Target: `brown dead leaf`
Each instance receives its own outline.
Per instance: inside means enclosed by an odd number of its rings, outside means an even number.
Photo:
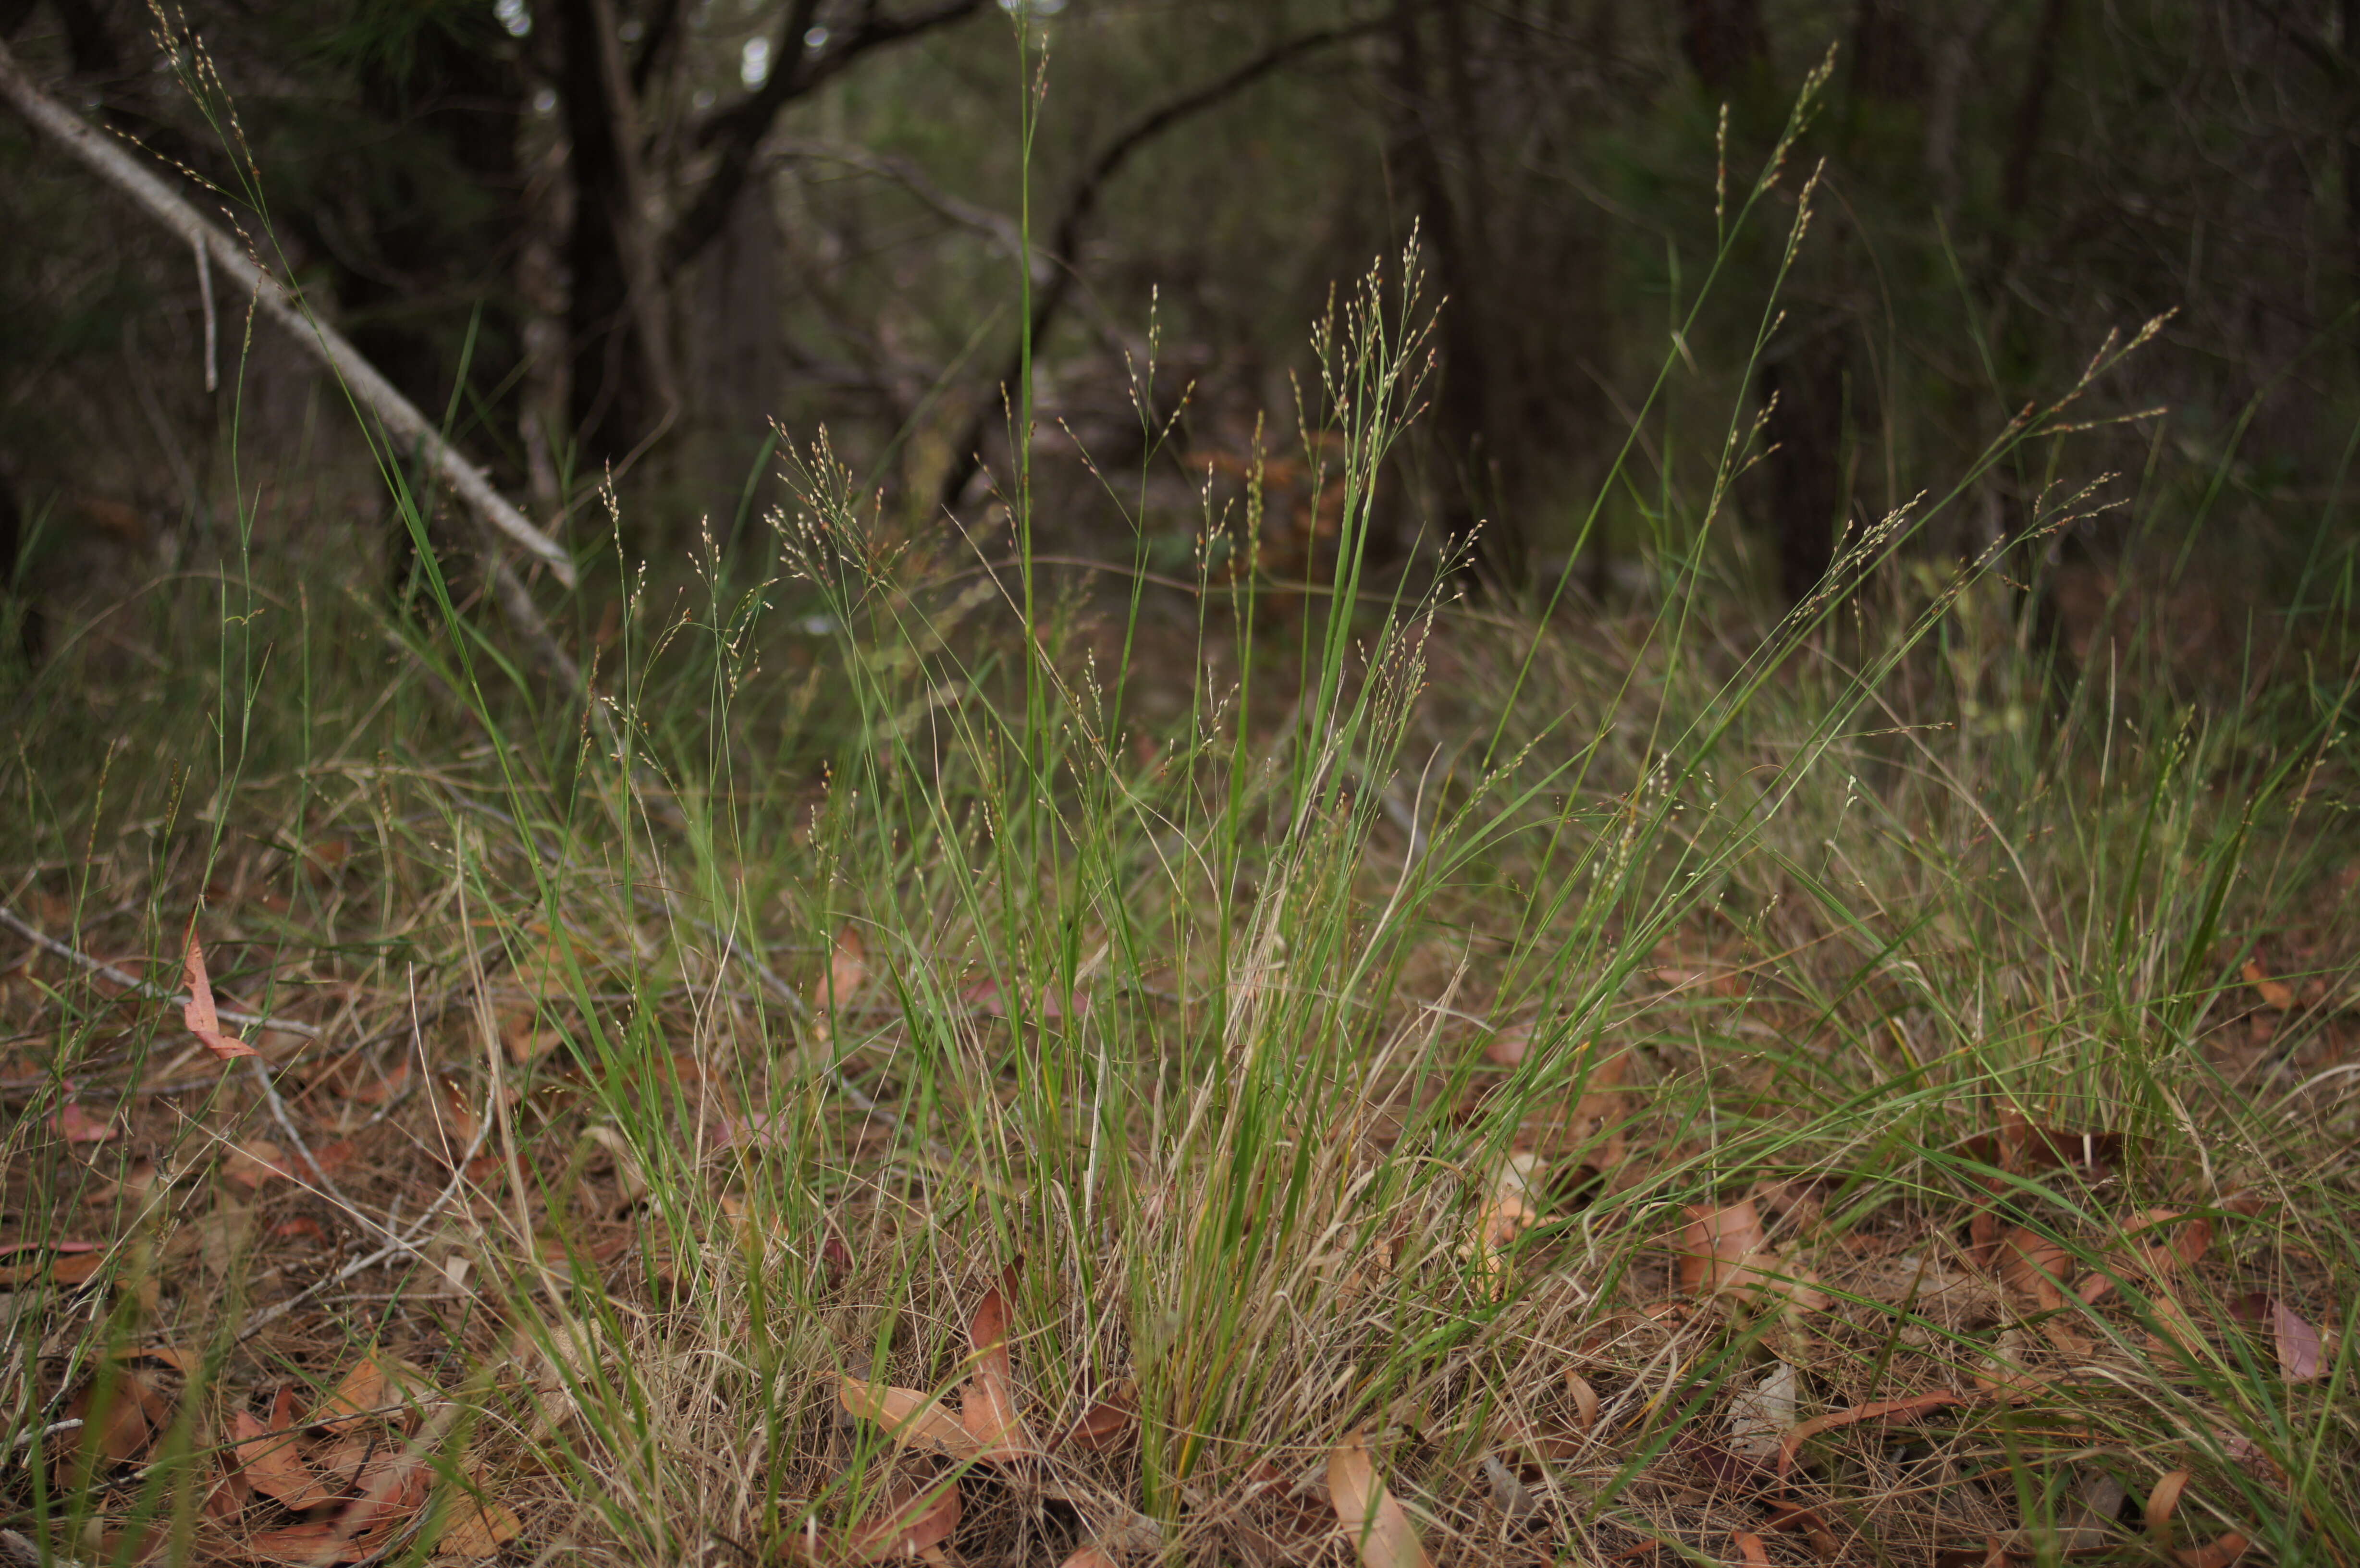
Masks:
[[[511,1063],[521,1067],[541,1061],[563,1043],[563,1036],[556,1029],[540,1027],[540,1014],[530,1007],[518,1007],[504,1012],[498,1019],[498,1033],[504,1053]]]
[[[2120,1168],[2128,1145],[2122,1133],[2075,1131],[2034,1126],[2013,1105],[2001,1108],[1997,1135],[1980,1135],[1966,1143],[1966,1158],[2012,1174],[2035,1175],[2056,1170],[2072,1170],[2096,1180]]]
[[[1677,1270],[1681,1289],[1692,1294],[1757,1294],[1782,1297],[1806,1311],[1824,1310],[1829,1301],[1806,1275],[1787,1269],[1770,1246],[1756,1206],[1749,1200],[1730,1205],[1693,1204],[1685,1209],[1689,1221],[1682,1234]]]
[[[154,1160],[143,1157],[126,1163],[119,1178],[97,1185],[82,1201],[88,1206],[98,1207],[123,1202],[135,1204],[144,1202],[153,1191],[158,1174]]]
[[[438,1538],[432,1543],[436,1554],[482,1559],[497,1556],[503,1547],[522,1533],[522,1521],[510,1508],[484,1495],[479,1476],[470,1475],[470,1490],[456,1499]]]
[[[2175,1554],[2181,1568],[2226,1568],[2244,1555],[2250,1546],[2249,1540],[2240,1533],[2230,1531],[2202,1546],[2183,1549]]]
[[[157,1343],[120,1347],[112,1353],[112,1359],[126,1364],[145,1364],[166,1367],[187,1376],[194,1376],[203,1365],[204,1357],[202,1352],[171,1344]]]
[[[251,1535],[240,1545],[239,1555],[268,1563],[288,1564],[291,1568],[311,1568],[338,1562],[350,1545],[333,1520],[314,1520]]]
[[[184,958],[184,982],[190,996],[183,1008],[184,1024],[218,1059],[226,1061],[257,1054],[253,1047],[221,1030],[217,1009],[192,916],[188,931]]]
[[[1578,1373],[1568,1369],[1565,1376],[1566,1387],[1576,1406],[1577,1422],[1579,1431],[1586,1433],[1596,1428],[1600,1407],[1600,1399],[1591,1384]]]
[[[387,1418],[406,1421],[410,1406],[432,1391],[432,1381],[421,1368],[386,1352],[373,1349],[355,1363],[327,1402],[311,1417],[311,1423],[333,1432],[347,1431],[366,1421]]]
[[[366,1463],[354,1478],[360,1494],[344,1505],[337,1520],[338,1534],[355,1557],[373,1554],[390,1532],[404,1526],[424,1508],[431,1495],[433,1469],[423,1454],[399,1446],[386,1446]]]
[[[2144,1507],[2144,1518],[2153,1545],[2159,1551],[2169,1550],[2171,1537],[2170,1521],[2187,1485],[2194,1478],[2191,1471],[2181,1469],[2168,1473],[2158,1480]]]
[[[1328,1478],[1332,1505],[1364,1568],[1430,1568],[1430,1562],[1407,1514],[1389,1493],[1377,1473],[1363,1435],[1355,1432],[1331,1452],[1328,1465]]]
[[[209,1491],[202,1508],[202,1516],[210,1519],[225,1520],[237,1519],[256,1496],[234,1459],[227,1463]]]
[[[1765,1546],[1758,1535],[1745,1530],[1732,1531],[1732,1543],[1738,1552],[1746,1568],[1769,1568],[1769,1560]]]
[[[2015,1402],[2037,1399],[2051,1391],[2049,1379],[2028,1369],[2022,1358],[2025,1339],[2022,1330],[2012,1327],[2003,1332],[1990,1355],[1980,1360],[1972,1377],[1981,1392]]]
[[[1513,1069],[1525,1058],[1533,1044],[1537,1020],[1525,1020],[1497,1030],[1483,1043],[1482,1055],[1491,1065],[1504,1069]]]
[[[296,1180],[296,1160],[274,1142],[258,1138],[230,1146],[221,1160],[220,1171],[223,1178],[252,1193],[270,1180]]]
[[[58,1450],[53,1473],[61,1491],[74,1486],[77,1477],[146,1460],[156,1439],[169,1427],[174,1412],[173,1399],[140,1372],[129,1370],[116,1378],[102,1396],[96,1381],[85,1385],[64,1408],[64,1419],[84,1422],[74,1440]]]
[[[2280,981],[2269,977],[2257,960],[2249,958],[2242,966],[2241,976],[2256,993],[2264,1006],[2280,1012],[2291,1011],[2297,1007],[2297,998],[2291,987]]]
[[[1775,1472],[1782,1476],[1790,1473],[1795,1456],[1804,1443],[1822,1432],[1867,1421],[1913,1420],[1939,1410],[1972,1402],[1972,1397],[1951,1390],[1941,1390],[1906,1399],[1873,1402],[1832,1412],[1798,1424],[1782,1436],[1775,1461]]]
[[[1031,993],[1032,1015],[1035,1022],[1053,1024],[1086,1017],[1093,1003],[1089,994],[1077,988],[1062,994],[1044,983]],[[980,1017],[1001,1019],[1011,1015],[1008,993],[997,980],[985,978],[963,987],[961,996]]]
[[[169,1257],[194,1256],[205,1269],[215,1275],[226,1276],[236,1268],[251,1244],[255,1228],[254,1210],[234,1200],[225,1192],[217,1192],[212,1209],[179,1227],[166,1247]]]
[[[852,1527],[845,1535],[844,1549],[853,1562],[878,1562],[891,1558],[923,1558],[931,1562],[943,1561],[939,1548],[956,1530],[961,1513],[960,1491],[955,1481],[938,1482],[933,1489],[923,1489],[908,1477],[897,1476],[888,1487],[880,1508]]]
[[[52,1277],[60,1284],[76,1284],[94,1274],[104,1260],[104,1249],[97,1243],[71,1240],[44,1242],[22,1241],[0,1247],[0,1288],[13,1289]],[[88,1267],[78,1278],[67,1279],[69,1262]]]
[[[595,1325],[560,1315],[545,1322],[545,1339],[520,1332],[510,1345],[517,1361],[533,1367],[533,1389],[538,1410],[531,1433],[537,1438],[546,1438],[573,1419],[580,1409],[577,1390],[581,1390],[606,1353],[605,1340]]]
[[[113,1113],[97,1114],[77,1099],[69,1096],[50,1116],[50,1127],[69,1143],[98,1143],[109,1141],[119,1136],[121,1130]]]
[[[2322,1376],[2325,1366],[2324,1343],[2320,1331],[2279,1300],[2271,1299],[2270,1320],[2277,1356],[2283,1373],[2289,1382],[2301,1383],[2315,1380]]]
[[[869,972],[864,940],[857,928],[847,924],[838,933],[832,946],[825,982],[815,1001],[820,1007],[840,1008],[850,1005],[865,986]]]
[[[2004,1282],[2011,1289],[2035,1301],[2041,1310],[2054,1310],[2063,1304],[2063,1289],[2072,1279],[2073,1266],[2070,1255],[2060,1244],[2021,1225],[2010,1231],[2004,1240],[2000,1271]]]
[[[1078,1449],[1085,1452],[1104,1453],[1117,1449],[1129,1435],[1137,1420],[1129,1405],[1111,1399],[1093,1404],[1051,1445],[1054,1451]]]
[[[604,1150],[610,1158],[624,1204],[634,1203],[650,1190],[650,1184],[636,1152],[619,1128],[610,1125],[600,1124],[587,1127],[582,1135],[584,1139]]]
[[[62,1287],[75,1287],[85,1283],[101,1272],[106,1262],[106,1254],[99,1249],[61,1252],[50,1266],[50,1277],[55,1283]]]
[[[1815,1509],[1789,1500],[1765,1500],[1768,1516],[1765,1522],[1769,1530],[1779,1532],[1798,1531],[1809,1541],[1814,1553],[1823,1562],[1836,1562],[1843,1556],[1842,1545],[1823,1516]]]
[[[970,1337],[976,1364],[961,1401],[960,1422],[976,1444],[976,1457],[988,1462],[1001,1462],[1035,1450],[1023,1424],[1014,1394],[1011,1358],[1007,1345],[1008,1312],[1005,1295],[997,1284],[986,1291],[971,1321]]]
[[[1697,1203],[1686,1207],[1688,1223],[1683,1234],[1677,1266],[1678,1281],[1683,1290],[1693,1294],[1710,1294],[1736,1284],[1754,1282],[1757,1277],[1750,1263],[1769,1254],[1769,1244],[1756,1208],[1750,1201],[1725,1207]]]
[[[1119,1568],[1118,1561],[1098,1546],[1093,1544],[1084,1546],[1064,1560],[1061,1568]]]
[[[2142,1276],[2159,1288],[2184,1268],[2194,1267],[2209,1247],[2215,1229],[2210,1217],[2186,1218],[2180,1210],[2154,1209],[2140,1212],[2125,1228],[2131,1247],[2117,1251],[2113,1268],[2095,1272],[2081,1283],[2079,1293],[2084,1304],[2094,1304],[2111,1293],[2124,1274]]]
[[[885,1429],[899,1443],[923,1445],[959,1460],[976,1456],[978,1443],[961,1422],[942,1409],[937,1399],[916,1390],[874,1384],[848,1376],[838,1377],[838,1400],[847,1412]]]
[[[1459,1249],[1459,1258],[1472,1263],[1479,1277],[1495,1289],[1505,1285],[1508,1269],[1505,1249],[1542,1217],[1533,1188],[1540,1157],[1529,1151],[1509,1155],[1492,1183],[1479,1212],[1474,1234]]]
[[[302,1460],[297,1449],[292,1389],[282,1387],[275,1399],[271,1420],[268,1423],[241,1409],[232,1418],[233,1454],[244,1479],[254,1490],[298,1512],[325,1503],[336,1496],[339,1489],[322,1480]]]
[[[382,1071],[367,1071],[343,1092],[354,1102],[367,1105],[382,1105],[395,1098],[409,1087],[413,1067],[410,1058],[405,1056],[385,1066]]]

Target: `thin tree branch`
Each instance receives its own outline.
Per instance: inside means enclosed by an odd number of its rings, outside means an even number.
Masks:
[[[490,530],[505,536],[546,563],[560,583],[570,589],[577,579],[570,554],[508,504],[480,472],[444,441],[436,428],[339,333],[307,312],[295,296],[258,265],[240,244],[109,138],[38,89],[21,69],[4,42],[0,44],[0,95],[25,119],[184,239],[210,253],[233,286],[253,295],[263,310],[311,351],[377,419],[396,449],[421,451],[437,474]]]
[[[0,906],[0,926],[5,926],[46,952],[78,965],[109,982],[169,1005],[186,1007],[191,998],[185,993],[175,993],[94,958],[34,927],[4,904]],[[326,1033],[320,1027],[296,1020],[223,1009],[216,1014],[221,1021],[239,1027],[284,1032],[316,1040]]]
[[[770,151],[778,159],[833,162],[895,181],[929,210],[951,223],[985,234],[1011,257],[1022,251],[1022,232],[1016,221],[1002,212],[976,205],[940,189],[914,161],[853,144],[799,140],[771,142]],[[1046,283],[1054,269],[1045,257],[1034,257],[1035,282]]]
[[[665,276],[676,274],[720,235],[756,168],[759,147],[787,103],[806,95],[871,49],[907,40],[983,12],[990,0],[946,0],[906,16],[880,16],[871,11],[854,27],[814,49],[805,43],[818,12],[818,0],[798,0],[790,8],[772,50],[772,73],[759,90],[708,119],[694,137],[700,148],[719,148],[716,169],[689,210],[676,222],[660,247]]]
[[[1304,34],[1282,42],[1221,77],[1149,113],[1108,145],[1072,190],[1045,260],[1055,270],[1036,292],[1027,339],[1037,347],[1065,307],[1078,276],[1076,258],[1082,232],[1094,214],[1109,183],[1133,154],[1165,132],[1222,103],[1306,54],[1375,33],[1382,24],[1372,21]],[[956,458],[940,494],[941,505],[952,506],[981,464],[979,450],[989,406],[978,412],[956,448]],[[999,384],[1011,387],[1022,373],[1022,344]]]

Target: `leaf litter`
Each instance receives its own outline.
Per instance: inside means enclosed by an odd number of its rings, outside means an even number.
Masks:
[[[1313,1447],[1222,1469],[1179,1509],[1183,1541],[1220,1539],[1241,1561],[1430,1562],[1424,1537],[1433,1532],[1454,1562],[1473,1538],[1468,1519],[1492,1515],[1530,1537],[1535,1561],[1643,1524],[1685,1550],[1750,1561],[1863,1551],[1892,1496],[1913,1487],[1961,1551],[2016,1562],[2054,1546],[2093,1550],[2125,1510],[2136,1511],[2140,1486],[2110,1460],[2079,1465],[2039,1540],[2007,1501],[1977,1497],[1951,1458],[2005,1410],[2069,1424],[2094,1369],[2116,1377],[2172,1367],[2230,1334],[2249,1333],[2289,1388],[2319,1385],[2336,1363],[2322,1279],[2303,1258],[2267,1266],[2249,1248],[2231,1255],[2230,1199],[2157,1185],[2164,1203],[2133,1209],[2121,1174],[2135,1163],[2129,1141],[2067,1106],[2001,1113],[1999,1131],[1961,1150],[2005,1180],[1968,1176],[1954,1203],[1939,1194],[1884,1211],[1867,1224],[1822,1227],[1815,1198],[1788,1203],[1769,1190],[1808,1187],[1810,1174],[1766,1172],[1749,1192],[1751,1172],[1659,1223],[1644,1261],[1607,1283],[1562,1222],[1571,1214],[1551,1163],[1578,1161],[1595,1171],[1685,1152],[1664,1127],[1645,1126],[1626,1075],[1644,1058],[1588,1045],[1597,1059],[1547,1125],[1465,1192],[1428,1254],[1392,1240],[1357,1258],[1353,1278],[1363,1292],[1399,1290],[1421,1255],[1448,1265],[1455,1249],[1479,1311],[1549,1348],[1523,1391],[1462,1462],[1450,1445],[1477,1418],[1440,1396],[1431,1423],[1395,1447],[1393,1429],[1371,1426],[1323,1453]],[[962,1546],[961,1528],[1045,1505],[1084,1516],[1053,1560],[1137,1562],[1170,1540],[1108,1483],[1120,1480],[1164,1416],[1136,1398],[1045,1389],[1029,1410],[1014,1354],[1024,1343],[1012,1332],[1012,1290],[987,1287],[967,1313],[966,1343],[940,1395],[847,1377],[818,1400],[890,1437],[900,1454],[854,1518],[817,1537],[828,1560],[976,1561],[983,1537]],[[225,1561],[335,1563],[396,1545],[402,1530],[424,1527],[432,1472],[413,1455],[425,1412],[453,1398],[419,1359],[374,1349],[337,1363],[322,1397],[299,1396],[293,1384],[231,1406],[214,1431],[223,1457],[206,1492],[207,1551]],[[222,1140],[213,1175],[165,1172],[185,1198],[168,1237],[191,1273],[226,1279],[244,1263],[260,1225],[316,1216],[349,1231],[352,1223],[299,1191],[302,1162],[283,1142],[250,1135]],[[174,1368],[139,1364],[66,1399],[88,1436],[65,1453],[121,1496],[181,1410]],[[587,1441],[580,1391],[601,1360],[642,1354],[628,1315],[620,1334],[568,1318],[549,1352],[511,1353],[513,1384],[537,1443]],[[2189,1568],[2219,1568],[2247,1550],[2247,1536],[2199,1520],[2235,1508],[2237,1496],[2198,1465],[2156,1483],[2144,1505],[2150,1541]],[[1750,1463],[1721,1470],[1699,1503],[1693,1467],[1662,1462],[1635,1472],[1586,1525],[1561,1506],[1568,1486],[1598,1488],[1674,1410],[1689,1410],[1690,1434]],[[716,1247],[770,1270],[792,1255],[805,1263],[793,1289],[841,1302],[866,1286],[867,1247],[857,1261],[832,1232],[822,1245],[770,1222],[750,1249],[716,1226]],[[523,1537],[525,1517],[472,1468],[472,1490],[453,1489],[436,1552],[490,1556]],[[21,1292],[70,1283],[65,1270],[131,1257],[143,1238],[33,1243],[10,1253],[11,1284]],[[426,1056],[370,1062],[351,1105],[418,1110]],[[611,1157],[590,1166],[602,1194],[648,1189],[631,1145],[610,1122],[569,1131]],[[839,939],[811,992],[839,1010],[871,983],[858,947]],[[467,1172],[461,1232],[502,1223],[504,1170],[480,1159]],[[1013,985],[967,998],[987,1018],[1004,996],[1036,1000],[1035,1021],[1067,1022],[1081,1012],[1047,987]],[[472,1142],[485,1088],[463,1072],[451,1078],[444,1136]],[[1525,1025],[1481,1051],[1487,1071],[1535,1071],[1545,1054]],[[501,1055],[511,1066],[571,1074],[564,1052],[518,1050],[503,1032]],[[787,1156],[797,1146],[786,1110],[746,1142]],[[2248,1439],[2216,1429],[2216,1449],[2234,1462],[2263,1463]],[[1886,1387],[1869,1388],[1847,1356],[1888,1354]],[[628,1273],[586,1274],[567,1290],[622,1292]],[[677,1276],[683,1291],[706,1281],[691,1242]],[[1748,1347],[1739,1371],[1709,1369],[1741,1335]],[[146,1111],[127,1108],[114,1124],[137,1146]],[[1372,1432],[1382,1431],[1399,1494],[1378,1470]],[[2043,1203],[2040,1190],[2070,1193],[2078,1216]],[[203,959],[191,931],[191,1016]],[[849,1227],[871,1222],[847,1206],[830,1218]]]

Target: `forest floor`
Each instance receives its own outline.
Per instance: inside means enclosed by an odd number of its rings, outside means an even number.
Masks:
[[[2325,633],[2266,622],[2228,659],[2129,593],[2048,648],[1993,579],[1888,571],[1842,619],[1781,630],[1677,582],[1628,609],[1535,622],[1458,604],[1328,626],[1299,598],[1240,625],[1229,593],[1110,603],[1043,586],[1041,656],[1027,666],[1007,583],[902,557],[805,602],[714,586],[606,622],[595,717],[513,672],[461,626],[224,579],[13,677],[0,881],[0,1088],[6,1095],[0,1519],[39,1561],[1166,1563],[2226,1563],[2360,1562],[2360,924],[2349,667]]]

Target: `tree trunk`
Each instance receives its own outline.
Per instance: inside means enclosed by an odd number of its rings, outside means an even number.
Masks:
[[[1396,0],[1392,14],[1397,114],[1393,150],[1416,201],[1423,243],[1443,298],[1437,329],[1442,365],[1434,403],[1435,429],[1445,471],[1437,521],[1446,540],[1465,540],[1481,525],[1476,566],[1480,574],[1505,586],[1518,585],[1525,576],[1524,532],[1504,466],[1513,454],[1502,450],[1495,435],[1491,394],[1498,376],[1488,330],[1492,301],[1482,219],[1484,204],[1465,29],[1456,0]],[[1459,156],[1467,196],[1455,191],[1444,152],[1446,139]],[[1437,19],[1440,59],[1428,58],[1427,17]]]
[[[1769,358],[1759,373],[1758,394],[1772,410],[1765,434],[1772,445],[1755,488],[1772,536],[1780,593],[1789,604],[1801,603],[1824,576],[1831,561],[1838,520],[1847,506],[1841,471],[1846,374],[1845,342],[1839,332],[1823,331],[1802,338]],[[1701,84],[1724,99],[1751,95],[1744,90],[1768,69],[1768,42],[1757,0],[1681,0],[1682,47]]]
[[[2070,0],[2046,0],[2033,43],[2033,55],[2027,82],[2014,117],[2014,130],[2003,167],[2002,210],[2011,221],[2021,216],[2029,201],[2033,169],[2041,141],[2047,110],[2055,77],[2056,60]]]
[[[1736,93],[1748,75],[1767,62],[1768,49],[1759,0],[1679,0],[1680,43],[1688,64],[1710,93],[1725,99]]]
[[[653,427],[658,414],[656,370],[639,330],[625,235],[643,219],[632,209],[626,152],[608,86],[607,40],[601,37],[600,16],[608,8],[594,0],[561,0],[553,8],[559,35],[559,81],[574,196],[565,251],[570,281],[566,324],[571,365],[570,417],[583,462],[591,469],[631,452]]]
[[[1841,336],[1830,332],[1805,340],[1765,365],[1760,377],[1763,397],[1775,402],[1765,434],[1775,444],[1763,464],[1766,504],[1773,521],[1780,592],[1788,604],[1799,604],[1810,594],[1831,565],[1838,524],[1849,502],[1843,492],[1842,441],[1847,357]]]

